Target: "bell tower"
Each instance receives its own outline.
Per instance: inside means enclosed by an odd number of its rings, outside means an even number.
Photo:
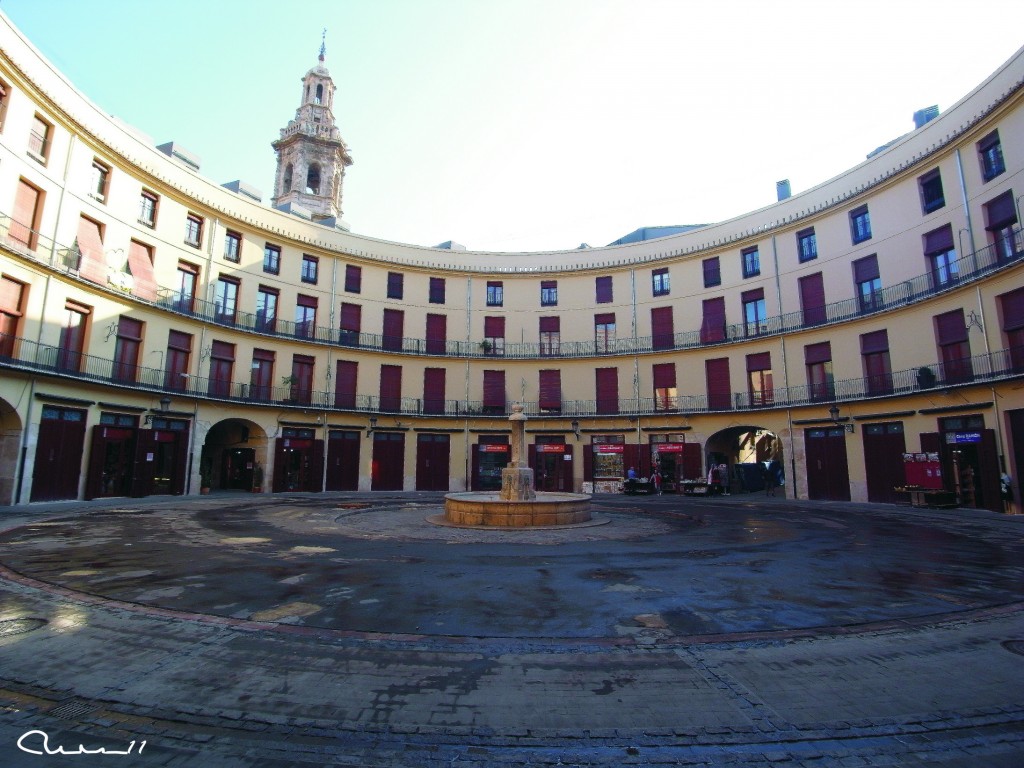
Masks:
[[[340,219],[342,214],[342,184],[346,166],[352,165],[353,161],[336,125],[333,110],[335,86],[325,63],[325,29],[317,65],[308,71],[302,79],[303,89],[300,104],[293,119],[280,132],[280,138],[271,144],[277,155],[277,169],[271,202],[275,208],[292,203],[311,211],[313,220]]]

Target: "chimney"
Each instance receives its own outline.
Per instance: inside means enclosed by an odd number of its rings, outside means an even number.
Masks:
[[[777,182],[777,200],[780,201],[787,199],[791,196],[791,188],[789,179],[785,179]]]

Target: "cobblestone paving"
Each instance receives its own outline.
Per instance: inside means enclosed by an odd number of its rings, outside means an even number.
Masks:
[[[607,525],[549,531],[476,531],[432,525],[440,497],[420,494],[273,497],[227,496],[0,509],[0,752],[3,766],[122,764],[188,766],[658,766],[1024,766],[1024,520],[970,510],[946,512],[735,497],[709,500],[598,498],[594,506]],[[130,757],[31,754],[17,745],[42,752],[42,731],[50,748],[134,751]]]

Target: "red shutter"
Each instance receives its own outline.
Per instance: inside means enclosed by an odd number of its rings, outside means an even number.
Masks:
[[[604,414],[619,413],[618,380],[618,369],[613,367],[595,369],[596,401],[596,412]]]
[[[1011,292],[998,296],[1002,312],[1002,323],[1004,331],[1012,331],[1020,328],[1024,328],[1024,287]]]
[[[424,413],[438,414],[445,412],[446,371],[442,368],[426,368],[424,372],[423,409]]]
[[[506,403],[505,376],[505,371],[501,370],[483,370],[483,404],[485,408],[495,408],[504,411]]]
[[[447,316],[439,314],[428,314],[426,320],[426,352],[429,354],[444,354],[446,350],[446,324]]]
[[[357,387],[358,363],[353,361],[337,360],[335,404],[335,408],[355,408]]]
[[[541,289],[557,289],[557,281],[541,281]]]
[[[611,276],[605,276],[596,278],[596,303],[608,303],[613,301],[613,285]]]
[[[402,367],[394,365],[381,365],[380,372],[379,397],[380,401],[379,410],[384,411],[399,411],[401,404],[401,389]]]
[[[704,286],[709,287],[719,285],[721,281],[720,270],[720,263],[718,257],[711,257],[702,262]]]
[[[548,332],[552,332],[556,333],[560,332],[560,318],[556,316],[552,317],[539,317],[539,329],[541,333]]]
[[[676,388],[676,372],[675,363],[665,363],[652,365],[653,386],[655,390],[662,389]]]
[[[560,370],[539,370],[539,408],[547,410],[560,410],[562,405]]]
[[[500,317],[486,316],[484,320],[484,334],[485,338],[504,338],[505,334],[505,317]]]
[[[771,356],[769,352],[751,354],[746,356],[746,364],[747,372],[758,371],[771,370]]]
[[[1011,225],[1017,221],[1012,190],[1008,190],[985,205],[987,223],[986,230],[999,230]]]
[[[703,317],[701,331],[701,343],[711,343],[725,340],[725,297],[720,297],[702,301],[702,311]]]
[[[825,297],[823,279],[823,275],[819,272],[799,279],[800,299],[804,325],[815,325],[826,322]]]
[[[387,280],[387,294],[389,298],[402,298],[404,291],[404,278],[402,273],[389,272]]]
[[[361,268],[353,265],[346,265],[345,282],[345,291],[356,293],[361,293]]]
[[[937,343],[941,345],[964,342],[968,340],[968,336],[962,308],[953,311],[934,316],[934,321]]]
[[[925,234],[924,237],[924,252],[925,256],[940,253],[945,253],[954,249],[952,230],[951,224],[948,224],[943,227]]]
[[[872,255],[853,262],[854,279],[855,283],[860,283],[880,278],[877,260],[877,255]]]
[[[652,340],[652,349],[671,349],[674,345],[674,334],[673,307],[668,307],[651,308]]]
[[[384,309],[383,320],[383,331],[382,348],[388,350],[401,350],[402,346],[404,319],[404,312],[400,310]]]
[[[805,365],[811,365],[831,361],[832,357],[831,355],[830,342],[822,342],[820,343],[812,344],[805,346]]]
[[[887,330],[883,330],[865,334],[862,334],[860,338],[862,354],[869,354],[887,351],[889,348],[887,334]]]
[[[713,410],[728,410],[731,406],[731,387],[729,371],[729,358],[719,358],[717,359],[706,360],[706,381],[708,401],[708,409]]]
[[[140,298],[151,301],[155,300],[157,287],[154,275],[151,250],[143,244],[131,239],[128,256],[128,265],[134,281],[133,293]]]
[[[77,243],[81,254],[81,260],[79,264],[79,273],[81,277],[104,286],[107,284],[108,270],[104,255],[100,224],[85,217],[80,217],[77,239]]]
[[[12,239],[32,249],[36,247],[38,236],[35,230],[37,226],[38,205],[41,192],[23,180],[19,180],[12,213],[9,235]]]
[[[594,319],[595,325],[601,325],[616,324],[615,313],[604,313],[602,314],[597,314]]]
[[[361,331],[361,305],[346,303],[341,304],[340,326],[341,330],[353,332],[357,333]]]

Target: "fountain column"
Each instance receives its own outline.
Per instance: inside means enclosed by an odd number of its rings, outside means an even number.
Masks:
[[[511,449],[511,466],[502,469],[502,486],[499,496],[502,500],[511,501],[527,501],[536,499],[536,494],[534,488],[534,472],[527,465],[526,457],[527,453],[526,447],[525,424],[527,417],[523,412],[524,408],[518,403],[513,405],[509,420],[512,426]]]

